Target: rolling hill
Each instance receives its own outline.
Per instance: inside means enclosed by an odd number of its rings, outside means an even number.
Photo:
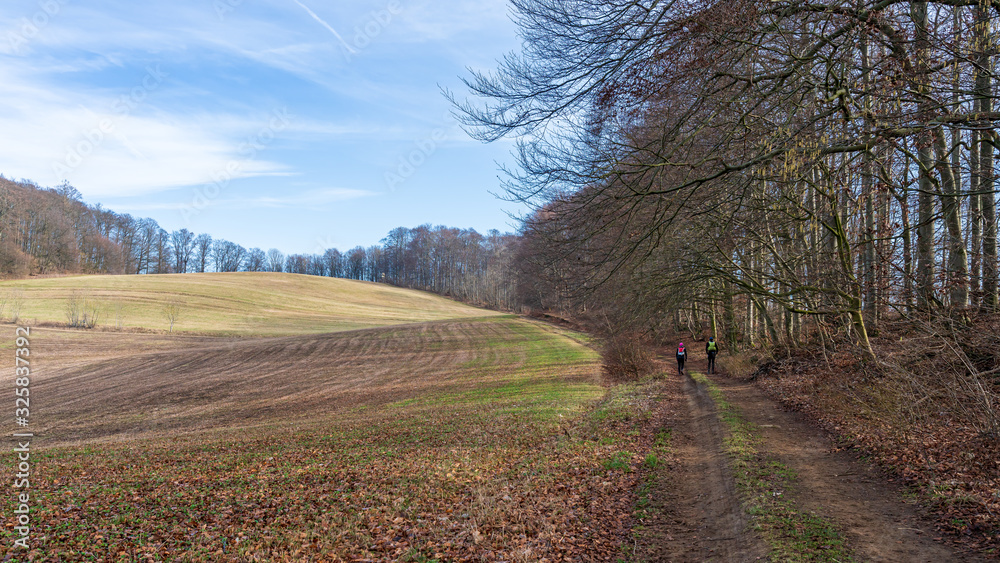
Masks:
[[[433,294],[366,282],[294,274],[238,272],[220,273],[125,276],[71,276],[0,282],[0,300],[20,291],[23,296],[21,315],[30,324],[67,324],[67,303],[74,297],[96,304],[99,312],[98,329],[116,326],[119,322],[126,329],[169,330],[170,324],[164,308],[176,301],[179,311],[174,327],[175,332],[221,335],[264,335],[268,336],[323,333],[408,323],[497,315],[497,313],[464,305]],[[9,302],[1,315],[10,319]]]
[[[498,560],[533,559],[536,551],[570,556],[591,540],[592,527],[600,527],[601,553],[611,553],[624,530],[636,476],[618,465],[635,463],[645,417],[638,414],[645,392],[605,402],[599,359],[583,336],[536,322],[465,306],[425,293],[365,283],[281,274],[208,275],[56,278],[3,284],[23,288],[24,315],[31,320],[31,426],[31,447],[33,544],[28,552],[14,549],[12,528],[0,529],[5,545],[0,554],[36,561],[203,561]],[[73,293],[104,303],[127,302],[129,330],[88,330],[60,327],[60,313]],[[168,335],[157,309],[178,298],[186,304],[178,331]],[[13,479],[13,464],[2,465],[0,478]]]

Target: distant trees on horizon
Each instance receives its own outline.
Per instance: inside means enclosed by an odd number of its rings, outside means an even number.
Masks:
[[[168,233],[154,219],[134,217],[83,203],[79,192],[67,183],[57,188],[43,188],[28,180],[13,181],[0,176],[0,274],[16,278],[45,273],[148,274],[261,271],[282,272],[370,281],[426,290],[497,308],[512,309],[514,279],[511,261],[518,236],[493,230],[483,235],[471,229],[424,225],[412,229],[401,227],[392,230],[379,245],[359,246],[343,252],[332,247],[321,254],[284,254],[277,249],[245,248],[237,243],[182,229]]]

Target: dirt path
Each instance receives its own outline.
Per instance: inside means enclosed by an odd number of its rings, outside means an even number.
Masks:
[[[815,513],[833,524],[845,538],[857,561],[914,563],[986,561],[935,541],[934,529],[914,505],[904,501],[903,491],[876,468],[857,460],[850,452],[837,451],[829,436],[798,413],[784,411],[751,384],[716,375],[711,378],[721,388],[729,402],[739,407],[743,417],[761,430],[765,451],[796,472],[799,477],[789,495],[798,508]],[[644,522],[636,561],[700,562],[705,561],[740,562],[766,560],[769,549],[748,525],[722,444],[726,432],[706,388],[688,377],[669,376],[661,401],[658,425],[671,433],[669,462],[656,472],[649,491],[654,514]]]
[[[724,392],[729,401],[739,406],[745,419],[757,425],[761,430],[767,451],[798,473],[798,479],[794,497],[799,506],[829,519],[841,530],[859,560],[915,563],[955,561],[981,561],[975,557],[958,553],[949,547],[934,541],[933,529],[911,504],[904,502],[901,488],[892,484],[878,469],[859,461],[849,452],[835,450],[833,442],[824,431],[811,424],[801,414],[784,411],[751,384],[716,375],[711,378]]]
[[[672,377],[668,382],[662,398],[660,428],[671,432],[670,462],[658,472],[650,492],[654,513],[645,532],[647,542],[635,558],[639,561],[706,562],[744,562],[761,560],[767,550],[761,541],[748,531],[747,523],[736,492],[727,457],[721,449],[724,432],[710,397],[689,378]]]

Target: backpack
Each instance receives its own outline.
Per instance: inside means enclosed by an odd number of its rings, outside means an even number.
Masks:
[[[709,341],[707,345],[707,350],[711,352],[715,352],[719,350],[718,349],[717,342],[713,341]]]

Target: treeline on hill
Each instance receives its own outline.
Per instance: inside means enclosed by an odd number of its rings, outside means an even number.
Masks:
[[[470,229],[425,226],[393,229],[380,245],[357,247],[344,252],[330,248],[319,254],[284,254],[276,249],[245,248],[236,243],[183,229],[169,233],[150,218],[138,218],[83,203],[77,190],[67,184],[49,190],[26,180],[16,182],[0,177],[0,272],[10,278],[49,273],[153,274],[203,272],[270,271],[374,281],[431,291],[465,301],[500,309],[514,308],[511,267],[516,237],[493,230],[484,235]]]
[[[945,427],[970,429],[960,440],[995,447],[1000,440],[1000,353],[995,332],[998,304],[997,207],[997,64],[1000,3],[996,0],[741,0],[710,2],[511,0],[524,49],[505,58],[494,72],[474,73],[465,81],[475,99],[455,102],[471,135],[486,141],[516,136],[518,166],[508,172],[507,194],[538,209],[524,226],[524,255],[535,257],[527,283],[535,305],[557,307],[603,320],[615,335],[633,331],[658,340],[682,330],[716,332],[731,350],[760,345],[789,354],[811,348],[824,362],[808,369],[832,379],[843,373],[858,377],[825,389],[844,398],[845,409],[874,416],[865,433],[889,423],[893,437],[882,444],[920,443],[921,456],[941,443],[957,444]],[[996,471],[958,460],[956,470],[996,484]],[[999,503],[978,485],[979,527]]]

